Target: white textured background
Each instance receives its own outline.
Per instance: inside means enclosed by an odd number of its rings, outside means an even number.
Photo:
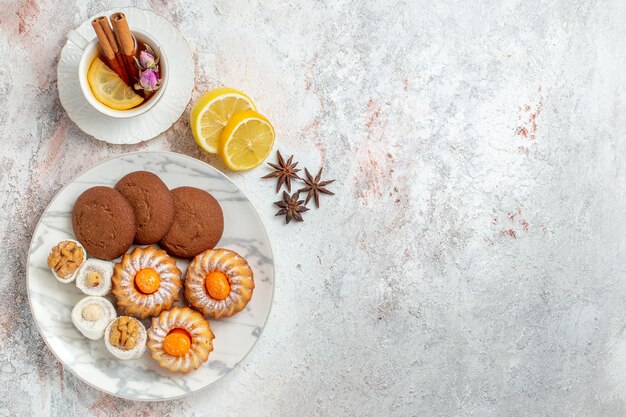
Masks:
[[[174,150],[224,168],[217,160],[202,153],[191,139],[187,112],[170,130],[149,142],[134,146],[108,146],[85,135],[68,118],[59,103],[55,69],[65,33],[93,14],[129,2],[4,0],[0,8],[0,239],[0,415],[193,416],[626,416],[626,341],[625,170],[626,4],[623,0],[591,1],[276,1],[138,2],[175,22],[195,50],[197,94],[224,84],[247,91],[276,127],[278,147],[312,169],[324,164],[338,196],[322,199],[322,208],[306,213],[305,223],[285,226],[273,217],[274,183],[259,179],[268,169],[230,175],[255,204],[266,223],[273,244],[279,273],[271,318],[258,344],[242,365],[210,389],[181,401],[151,404],[124,401],[102,394],[79,381],[56,361],[35,330],[25,294],[25,263],[30,237],[41,212],[55,193],[76,174],[105,157],[142,149]]]

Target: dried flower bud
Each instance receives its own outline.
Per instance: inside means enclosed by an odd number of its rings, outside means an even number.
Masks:
[[[156,64],[154,56],[147,51],[141,51],[139,55],[139,61],[142,67],[145,68],[152,69],[156,67]]]
[[[160,81],[158,71],[150,69],[148,69],[141,72],[139,83],[134,85],[136,89],[142,89],[148,92],[152,92],[156,90],[160,87]]]

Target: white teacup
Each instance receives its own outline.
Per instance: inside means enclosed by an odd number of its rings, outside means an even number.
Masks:
[[[89,42],[77,32],[73,30],[67,34],[67,38],[79,48],[83,51],[81,57],[78,68],[78,76],[81,89],[84,96],[91,106],[103,114],[113,118],[133,118],[146,112],[159,102],[163,95],[168,83],[168,63],[167,58],[159,44],[154,38],[142,30],[136,29],[131,29],[136,44],[147,44],[151,46],[159,58],[159,66],[161,78],[161,87],[148,100],[136,107],[128,110],[117,110],[106,106],[97,100],[92,91],[87,79],[87,73],[93,60],[101,54],[98,38],[96,37]]]

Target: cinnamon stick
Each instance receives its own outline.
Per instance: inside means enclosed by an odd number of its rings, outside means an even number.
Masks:
[[[114,49],[100,23],[101,19],[107,19],[104,17],[98,17],[92,21],[92,26],[96,34],[107,65],[127,83],[128,83],[128,76],[125,67],[120,64],[115,55]]]
[[[129,77],[125,67],[124,59],[120,52],[117,42],[109,22],[108,18],[102,16],[95,19],[100,22],[100,24],[115,54],[115,57],[118,63],[119,67],[123,69],[124,73],[122,77],[126,84],[129,84]]]
[[[136,68],[134,58],[136,54],[135,43],[134,39],[129,27],[126,17],[123,13],[116,13],[110,16],[110,17],[114,30],[115,36],[121,49],[121,52],[124,58],[126,69],[130,77],[137,79],[138,77],[138,71]]]

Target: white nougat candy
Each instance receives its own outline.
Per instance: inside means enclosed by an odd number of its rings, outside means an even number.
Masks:
[[[64,277],[59,276],[55,270],[51,268],[53,275],[59,282],[64,283],[69,283],[73,282],[78,274],[80,267],[75,272],[68,276]],[[64,242],[73,242],[79,247],[83,249],[83,256],[81,264],[85,263],[87,256],[86,250],[84,248],[78,241],[71,239],[66,239],[60,242],[55,247],[59,245]]]
[[[96,259],[87,259],[80,268],[76,277],[76,285],[84,294],[95,296],[105,296],[111,292],[112,283],[111,279],[114,271],[114,267],[113,263]]]
[[[100,339],[104,334],[105,330],[111,321],[115,319],[117,314],[115,308],[111,302],[103,297],[93,296],[87,296],[79,301],[73,309],[71,314],[72,322],[81,333],[86,337],[93,340]]]
[[[131,317],[122,316],[109,323],[106,329],[104,337],[105,344],[110,353],[122,360],[138,359],[144,352],[146,348],[147,336],[147,332],[143,324],[138,320]],[[134,346],[127,348],[116,346],[111,343],[110,337],[113,327],[117,325],[118,320],[126,318],[138,324],[139,331]]]

